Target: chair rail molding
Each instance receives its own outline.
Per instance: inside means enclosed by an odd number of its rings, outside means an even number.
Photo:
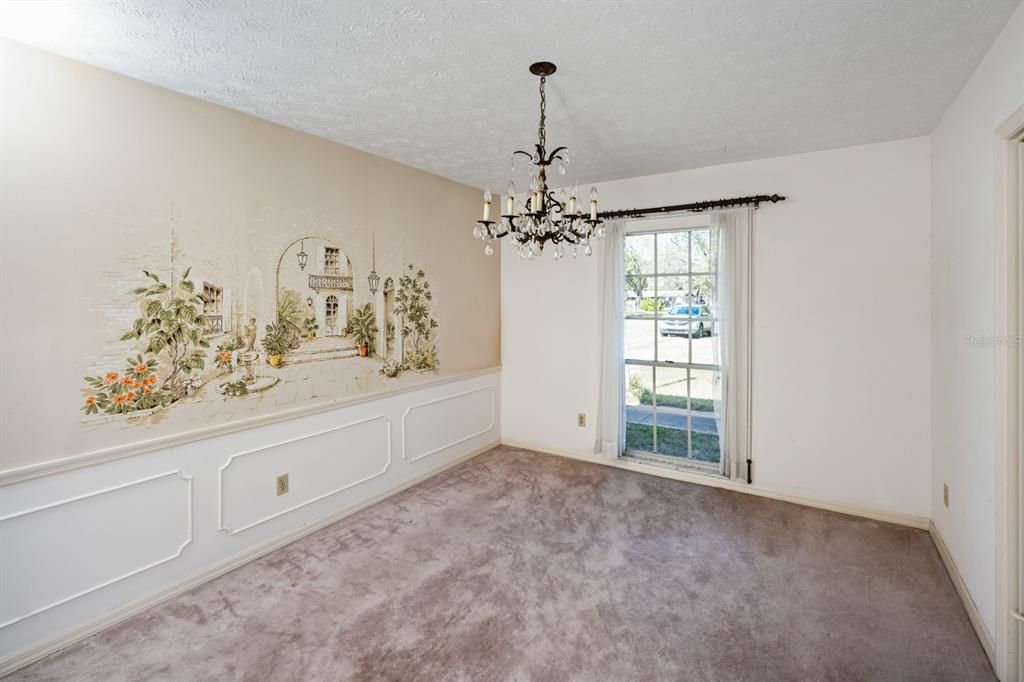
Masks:
[[[454,446],[487,433],[493,429],[496,421],[496,398],[495,389],[489,385],[455,394],[441,397],[411,405],[404,412],[402,418],[402,458],[410,463],[420,460]],[[408,438],[408,428],[407,424],[409,415],[415,410],[434,404],[445,402],[481,392],[490,392],[490,420],[487,426],[470,434],[415,456],[409,457]]]
[[[319,501],[384,475],[392,465],[392,447],[391,422],[384,413],[367,418],[302,435],[232,454],[218,470],[218,529],[230,535],[235,535]],[[279,447],[323,436],[373,422],[381,420],[386,428],[385,448],[387,453],[383,467],[379,471],[325,492],[236,528],[230,527],[225,521],[225,497],[224,488],[226,471],[240,458],[269,451]]]
[[[0,622],[0,630],[86,595],[178,558],[193,540],[194,521],[193,502],[193,476],[184,474],[180,468],[130,481],[113,486],[42,505],[0,517],[0,524],[81,501],[102,496],[169,477],[175,477],[187,483],[186,524],[186,534],[184,539],[173,553],[56,600],[18,616]]]

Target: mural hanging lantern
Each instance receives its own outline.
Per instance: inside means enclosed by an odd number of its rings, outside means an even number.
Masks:
[[[299,266],[301,270],[304,270],[307,264],[308,260],[308,254],[304,250],[304,241],[300,245],[300,250],[297,256]]]
[[[307,305],[308,306],[312,307],[314,302],[312,298],[313,297],[307,297],[306,301]]]
[[[374,233],[372,245],[372,261],[371,272],[368,277],[368,282],[371,296],[375,295],[379,287],[380,277],[375,270],[375,235]]]

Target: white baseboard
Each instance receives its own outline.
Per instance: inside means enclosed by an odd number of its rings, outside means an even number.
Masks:
[[[978,608],[949,551],[940,533],[933,523],[929,523],[928,531],[944,565],[952,581],[974,629],[991,663],[995,667],[995,646],[994,639],[985,626]]]
[[[660,477],[729,490],[869,519],[925,530],[929,529],[930,519],[922,517],[868,507],[828,501],[764,489],[724,477],[697,472],[684,471],[621,459],[609,460],[600,456],[553,449],[542,446],[503,439],[502,443],[507,446],[566,457]]]
[[[498,446],[500,442],[492,442],[452,461],[439,468],[403,483],[361,503],[306,526],[294,530],[270,542],[258,546],[217,564],[181,582],[168,586],[160,591],[135,600],[84,625],[69,630],[42,644],[17,653],[0,660],[0,677],[26,666],[159,604],[229,572],[351,515],[386,499]]]

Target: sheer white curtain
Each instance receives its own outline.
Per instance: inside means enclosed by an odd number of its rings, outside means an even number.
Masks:
[[[716,349],[721,370],[720,390],[715,402],[715,413],[722,456],[723,473],[735,479],[745,479],[747,475],[747,460],[750,455],[751,385],[751,337],[753,326],[752,284],[753,266],[753,207],[714,213],[711,217],[711,227],[719,229],[719,273],[717,309],[714,314],[718,317],[718,342]]]
[[[600,355],[600,387],[595,446],[595,453],[612,460],[621,454],[624,443],[624,412],[622,402],[624,391],[623,341],[624,269],[624,248],[625,226],[623,221],[610,221],[605,224],[606,235],[601,244],[602,249],[599,276],[599,292],[598,329],[602,339]]]

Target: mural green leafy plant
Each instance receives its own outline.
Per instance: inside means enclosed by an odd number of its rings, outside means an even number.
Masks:
[[[121,336],[121,341],[145,339],[146,343],[145,354],[167,358],[167,371],[160,386],[161,390],[167,392],[176,400],[184,395],[191,375],[205,368],[205,349],[210,347],[204,336],[208,327],[202,311],[204,300],[203,296],[195,292],[194,285],[188,278],[191,269],[187,269],[175,287],[162,282],[157,274],[142,271],[154,284],[137,288],[132,292],[143,300],[143,314],[134,321],[132,328]]]
[[[284,355],[290,349],[289,331],[280,323],[270,323],[266,325],[264,336],[261,341],[262,346],[270,356],[277,356]]]
[[[372,304],[368,303],[363,306],[358,308],[354,311],[350,322],[354,339],[357,345],[361,345],[372,346],[378,330]]]
[[[398,290],[395,295],[395,313],[401,316],[403,339],[411,343],[411,348],[406,354],[406,363],[410,368],[421,371],[438,369],[437,351],[434,342],[434,333],[438,326],[437,321],[431,315],[432,292],[424,271],[408,264],[409,272],[400,278]]]
[[[237,380],[235,381],[220,383],[220,390],[223,395],[228,396],[240,397],[248,394],[249,392],[248,388],[244,380]]]
[[[378,373],[386,377],[393,378],[399,376],[402,370],[402,365],[394,360],[385,360],[383,363]]]
[[[208,325],[202,311],[204,298],[195,292],[194,284],[188,279],[190,270],[186,270],[175,287],[162,281],[158,275],[144,270],[143,274],[153,282],[132,291],[139,301],[141,314],[121,337],[121,341],[144,341],[144,351],[135,358],[128,358],[122,371],[108,371],[102,376],[83,378],[88,385],[83,411],[88,415],[100,413],[121,414],[167,405],[183,397],[196,382],[192,375],[205,367],[207,343],[204,337]]]

